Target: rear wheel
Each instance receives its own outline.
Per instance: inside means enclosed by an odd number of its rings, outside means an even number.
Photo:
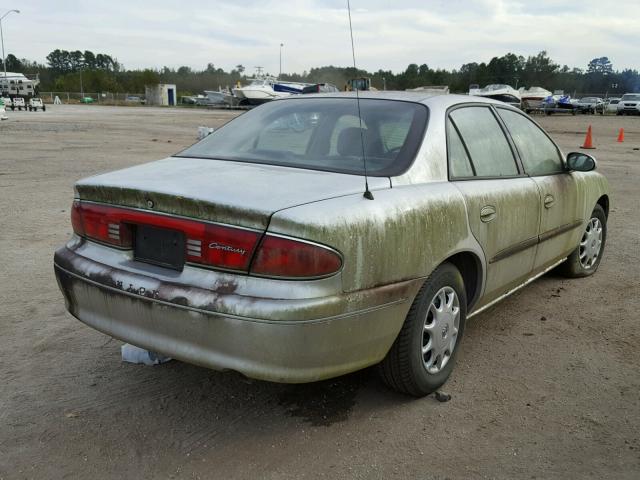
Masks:
[[[561,266],[561,271],[566,277],[575,278],[585,277],[593,274],[597,270],[603,254],[606,241],[607,225],[607,220],[606,215],[602,206],[598,204],[594,209],[584,230],[579,244],[564,263]]]
[[[446,262],[440,266],[429,276],[413,303],[399,334],[387,355],[379,366],[379,372],[384,382],[390,387],[400,392],[419,397],[430,394],[443,385],[451,373],[463,334],[466,317],[466,294],[462,277],[456,267]]]

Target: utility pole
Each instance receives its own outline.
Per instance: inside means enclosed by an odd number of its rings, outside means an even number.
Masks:
[[[284,45],[283,43],[280,43],[280,47],[279,64],[279,75],[278,77],[279,79],[282,73],[282,49]]]
[[[20,13],[20,11],[16,9],[15,9],[7,11],[4,15],[3,14],[0,18],[0,42],[2,46],[2,57],[4,73],[4,76],[5,82],[7,77],[6,60],[4,48],[4,44],[2,26],[2,20],[11,13]]]
[[[84,97],[83,88],[82,70],[82,66],[80,66],[80,84],[81,98],[81,102]]]

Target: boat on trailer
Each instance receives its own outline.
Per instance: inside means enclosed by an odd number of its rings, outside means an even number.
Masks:
[[[302,94],[305,87],[309,86],[312,84],[303,83],[280,81],[271,77],[264,77],[262,78],[254,78],[249,85],[233,89],[233,93],[241,104],[245,103],[251,105],[256,105],[280,98],[286,97],[297,94]]]
[[[482,88],[469,88],[469,95],[489,98],[501,101],[505,103],[510,104],[519,108],[521,107],[521,99],[520,92],[509,85],[501,84],[492,84]]]
[[[552,92],[541,87],[535,86],[526,89],[523,87],[519,89],[522,105],[523,110],[528,113],[533,110],[542,107],[544,100],[550,96],[552,96]]]
[[[284,81],[267,75],[262,74],[261,67],[257,67],[257,72],[254,78],[250,79],[250,84],[243,87],[237,87],[232,90],[233,95],[237,100],[240,105],[257,105],[280,98],[287,97],[291,95],[302,94],[304,89],[312,85],[308,83]]]

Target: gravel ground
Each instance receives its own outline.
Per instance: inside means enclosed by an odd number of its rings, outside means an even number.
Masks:
[[[453,398],[441,404],[432,396],[417,401],[388,391],[370,370],[315,384],[293,386],[262,383],[177,362],[151,368],[121,363],[119,342],[87,327],[67,314],[53,274],[52,254],[71,234],[69,215],[73,181],[89,175],[161,158],[193,143],[197,125],[217,126],[233,116],[233,112],[129,107],[53,106],[46,113],[9,112],[10,120],[0,123],[0,421],[0,478],[262,478],[266,479],[339,478],[485,478],[640,479],[640,345],[638,256],[640,252],[640,150],[640,118],[587,116],[541,117],[540,121],[567,153],[582,143],[587,125],[592,123],[600,169],[611,181],[612,197],[607,249],[598,274],[585,279],[569,281],[551,273],[468,323],[457,367],[444,390]],[[619,127],[625,127],[625,143],[615,143]]]

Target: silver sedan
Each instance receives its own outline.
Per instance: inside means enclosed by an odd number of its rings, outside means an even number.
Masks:
[[[303,96],[272,102],[245,113],[186,150],[170,158],[81,180],[76,184],[72,212],[73,238],[54,254],[55,272],[69,312],[87,325],[127,342],[212,369],[237,371],[250,377],[279,382],[308,382],[329,378],[377,364],[383,380],[394,389],[419,397],[438,389],[451,374],[468,319],[556,266],[571,278],[595,273],[604,252],[610,193],[606,179],[595,171],[596,161],[580,151],[564,155],[550,137],[524,113],[497,101],[453,95],[429,97],[419,93],[363,92],[358,99],[353,93]]]

